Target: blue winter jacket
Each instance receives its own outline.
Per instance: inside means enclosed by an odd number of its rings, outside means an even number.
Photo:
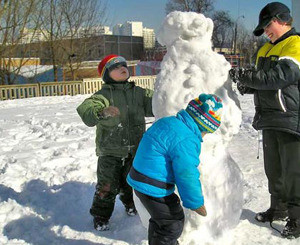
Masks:
[[[144,134],[139,146],[133,163],[133,167],[127,177],[127,182],[136,190],[147,195],[155,197],[162,197],[167,196],[173,193],[176,185],[184,207],[191,209],[196,209],[200,207],[204,204],[200,179],[200,174],[198,169],[202,138],[201,133],[197,125],[189,114],[185,110],[181,110],[176,116],[161,118],[150,127]],[[138,179],[132,172],[138,173]],[[160,185],[165,183],[165,187]]]

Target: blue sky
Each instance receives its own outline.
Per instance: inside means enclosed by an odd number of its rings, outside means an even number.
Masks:
[[[142,21],[144,27],[151,28],[155,29],[156,33],[164,18],[166,16],[165,11],[165,6],[168,0],[108,0],[108,8],[109,18],[106,24],[111,27],[119,23],[123,23],[126,21]],[[247,28],[253,30],[258,21],[258,16],[261,9],[268,3],[274,1],[270,0],[215,0],[215,9],[228,11],[234,20],[239,16],[244,15],[244,18],[239,18],[239,22],[244,24]],[[292,0],[275,0],[286,4],[290,9]]]

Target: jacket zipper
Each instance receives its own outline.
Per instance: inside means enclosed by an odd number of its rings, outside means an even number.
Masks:
[[[128,145],[128,149],[130,152],[131,147],[130,136],[130,131],[129,133],[130,129],[130,125],[129,114],[129,106],[127,97],[125,88],[123,88],[123,91],[125,98],[127,110],[127,116],[128,114],[127,119],[128,125],[127,129],[128,139],[129,144]]]

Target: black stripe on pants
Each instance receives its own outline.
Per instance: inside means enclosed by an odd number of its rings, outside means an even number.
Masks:
[[[182,233],[184,224],[184,214],[183,209],[180,203],[180,200],[176,194],[174,193],[168,196],[161,198],[157,198],[146,195],[139,192],[135,190],[137,196],[145,207],[149,213],[151,217],[149,221],[148,237],[149,245],[176,245],[178,239]]]

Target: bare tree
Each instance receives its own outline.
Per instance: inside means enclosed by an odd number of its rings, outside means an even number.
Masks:
[[[166,5],[166,12],[167,14],[171,12],[176,10],[178,11],[191,12],[195,12],[205,14],[213,10],[213,6],[214,0],[169,0]]]
[[[15,50],[22,41],[23,37],[24,38],[26,26],[31,26],[35,31],[37,27],[33,25],[31,21],[32,13],[37,10],[37,4],[38,0],[2,0],[0,3],[0,59],[1,66],[0,69],[0,76],[1,84],[5,84],[6,80],[8,84],[14,84],[16,76],[12,76],[13,73],[18,74],[22,65],[26,62],[26,56],[20,57],[15,57]],[[13,58],[19,58],[17,63]],[[25,49],[24,55],[27,51]]]
[[[229,16],[228,12],[224,11],[217,11],[213,14],[212,18],[214,22],[214,27],[212,39],[213,41],[214,47],[218,47],[221,51],[225,44],[229,45],[232,37],[233,35],[233,29],[234,23],[230,16]]]
[[[80,49],[76,48],[76,53],[75,54],[74,40],[80,38],[82,46],[84,45],[84,39],[91,38],[95,35],[99,35],[99,30],[104,23],[106,19],[106,2],[97,0],[79,0],[75,1],[69,0],[64,0],[60,2],[59,7],[61,11],[64,22],[64,28],[59,29],[61,30],[60,36],[65,39],[68,39],[68,42],[64,42],[64,45],[60,45],[63,55],[61,58],[61,62],[67,65],[73,79],[76,79],[75,71],[79,69],[84,56],[86,51],[83,47]]]
[[[105,20],[106,0],[44,0],[40,2],[44,7],[44,13],[40,16],[40,20],[37,18],[35,19],[41,23],[40,27],[46,40],[47,48],[43,51],[49,53],[49,61],[53,66],[54,78],[56,82],[58,79],[58,66],[67,65],[72,75],[73,79],[75,79],[75,72],[80,66],[81,59],[85,51],[84,48],[78,49],[80,52],[75,53],[74,40],[92,35],[96,25],[103,25]]]
[[[42,50],[39,51],[45,54],[41,56],[47,56],[47,62],[53,66],[54,81],[58,81],[58,72],[59,60],[58,56],[60,55],[59,50],[58,40],[62,38],[60,34],[64,24],[63,23],[62,11],[58,7],[61,1],[62,0],[40,0],[39,4],[41,11],[40,13],[36,13],[35,20],[35,24],[39,26],[39,30],[43,35],[43,40],[44,42],[42,46]]]
[[[244,40],[238,39],[238,47],[240,48],[241,52],[244,56],[244,62],[243,66],[248,68],[250,67],[254,67],[256,62],[256,58],[258,50],[264,45],[266,41],[267,41],[265,37],[257,37],[252,34],[252,30],[250,33],[249,30],[247,35],[245,34]]]

